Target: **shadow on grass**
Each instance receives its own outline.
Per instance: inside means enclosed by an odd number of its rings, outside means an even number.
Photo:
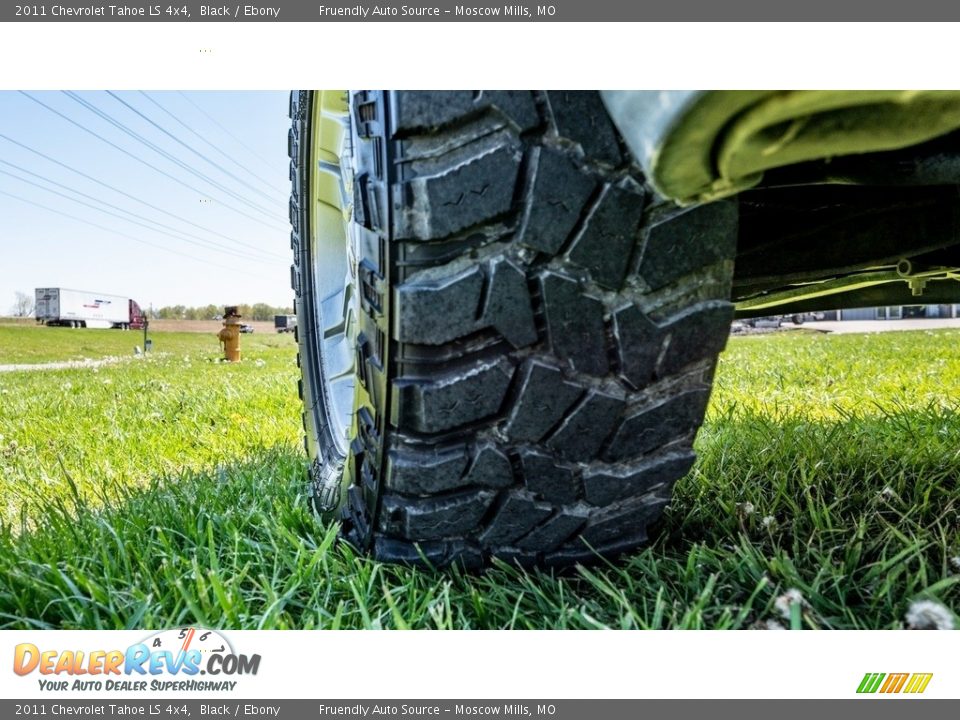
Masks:
[[[699,441],[701,458],[692,474],[678,484],[676,497],[654,546],[613,563],[601,563],[566,576],[499,565],[480,575],[380,565],[335,542],[336,526],[321,526],[307,508],[300,453],[291,448],[260,451],[242,462],[210,472],[158,480],[145,489],[115,491],[98,509],[77,501],[32,508],[37,530],[0,530],[0,628],[162,628],[190,622],[216,628],[669,628],[749,628],[778,618],[774,601],[788,588],[800,589],[806,599],[803,626],[823,628],[898,628],[911,601],[926,596],[957,606],[959,574],[951,559],[960,555],[960,418],[952,411],[932,409],[826,422],[729,414],[708,424]]]

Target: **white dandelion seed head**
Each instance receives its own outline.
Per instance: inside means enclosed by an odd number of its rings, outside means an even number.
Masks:
[[[892,498],[896,496],[895,491],[889,486],[885,486],[879,494],[881,497],[888,498]]]
[[[749,516],[755,514],[755,506],[750,502],[745,502],[738,506],[740,510],[744,516]]]
[[[960,556],[955,556],[950,558],[950,563],[957,572],[960,572]],[[0,436],[0,440],[2,440],[2,436]]]
[[[905,616],[909,630],[954,630],[954,616],[946,607],[934,601],[926,600],[919,600],[912,602]]]
[[[776,519],[773,515],[768,515],[763,518],[761,522],[765,528],[770,528],[776,524]]]
[[[793,605],[800,605],[801,607],[806,604],[801,592],[795,588],[791,588],[775,600],[775,608],[783,618],[790,619],[792,614],[791,609]]]

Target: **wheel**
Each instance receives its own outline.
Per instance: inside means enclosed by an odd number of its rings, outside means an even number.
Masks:
[[[656,197],[629,157],[597,94],[592,92],[293,92],[291,95],[292,269],[310,492],[315,509],[342,522],[342,534],[350,543],[382,560],[480,566],[495,557],[524,564],[565,565],[620,553],[640,545],[669,500],[673,485],[693,464],[692,442],[707,405],[716,360],[727,339],[732,313],[729,297],[738,223],[735,200],[681,209]]]
[[[804,316],[801,314],[795,314],[791,317],[793,324],[798,325],[802,325],[804,321]]]

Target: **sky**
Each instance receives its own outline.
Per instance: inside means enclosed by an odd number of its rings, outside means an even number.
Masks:
[[[263,302],[277,306],[291,306],[288,203],[287,92],[0,92],[0,315],[10,312],[18,290],[32,295],[36,287],[60,287],[132,297],[143,307],[217,305]]]

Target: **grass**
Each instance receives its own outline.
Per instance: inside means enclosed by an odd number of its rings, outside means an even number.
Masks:
[[[29,364],[60,361],[93,360],[111,357],[131,357],[135,346],[143,346],[143,331],[131,331],[63,328],[0,322],[0,364]],[[186,332],[150,332],[148,336],[153,342],[153,352],[178,354],[203,352],[215,357],[218,352],[218,341],[215,333],[201,334]],[[265,347],[294,347],[290,335],[265,334],[245,336],[244,348],[257,349]]]
[[[206,340],[196,339],[191,352],[99,369],[0,374],[0,628],[157,628],[189,622],[227,628],[752,628],[774,621],[801,628],[901,628],[911,601],[930,598],[956,610],[960,603],[960,432],[960,358],[955,354],[960,332],[836,336],[798,335],[734,339],[723,357],[695,468],[681,483],[655,544],[625,559],[561,574],[523,571],[503,564],[476,576],[380,565],[335,542],[335,528],[320,526],[305,507],[292,347],[246,346],[249,361],[234,367],[211,362]],[[781,611],[776,602],[789,590],[799,590],[804,600]]]

